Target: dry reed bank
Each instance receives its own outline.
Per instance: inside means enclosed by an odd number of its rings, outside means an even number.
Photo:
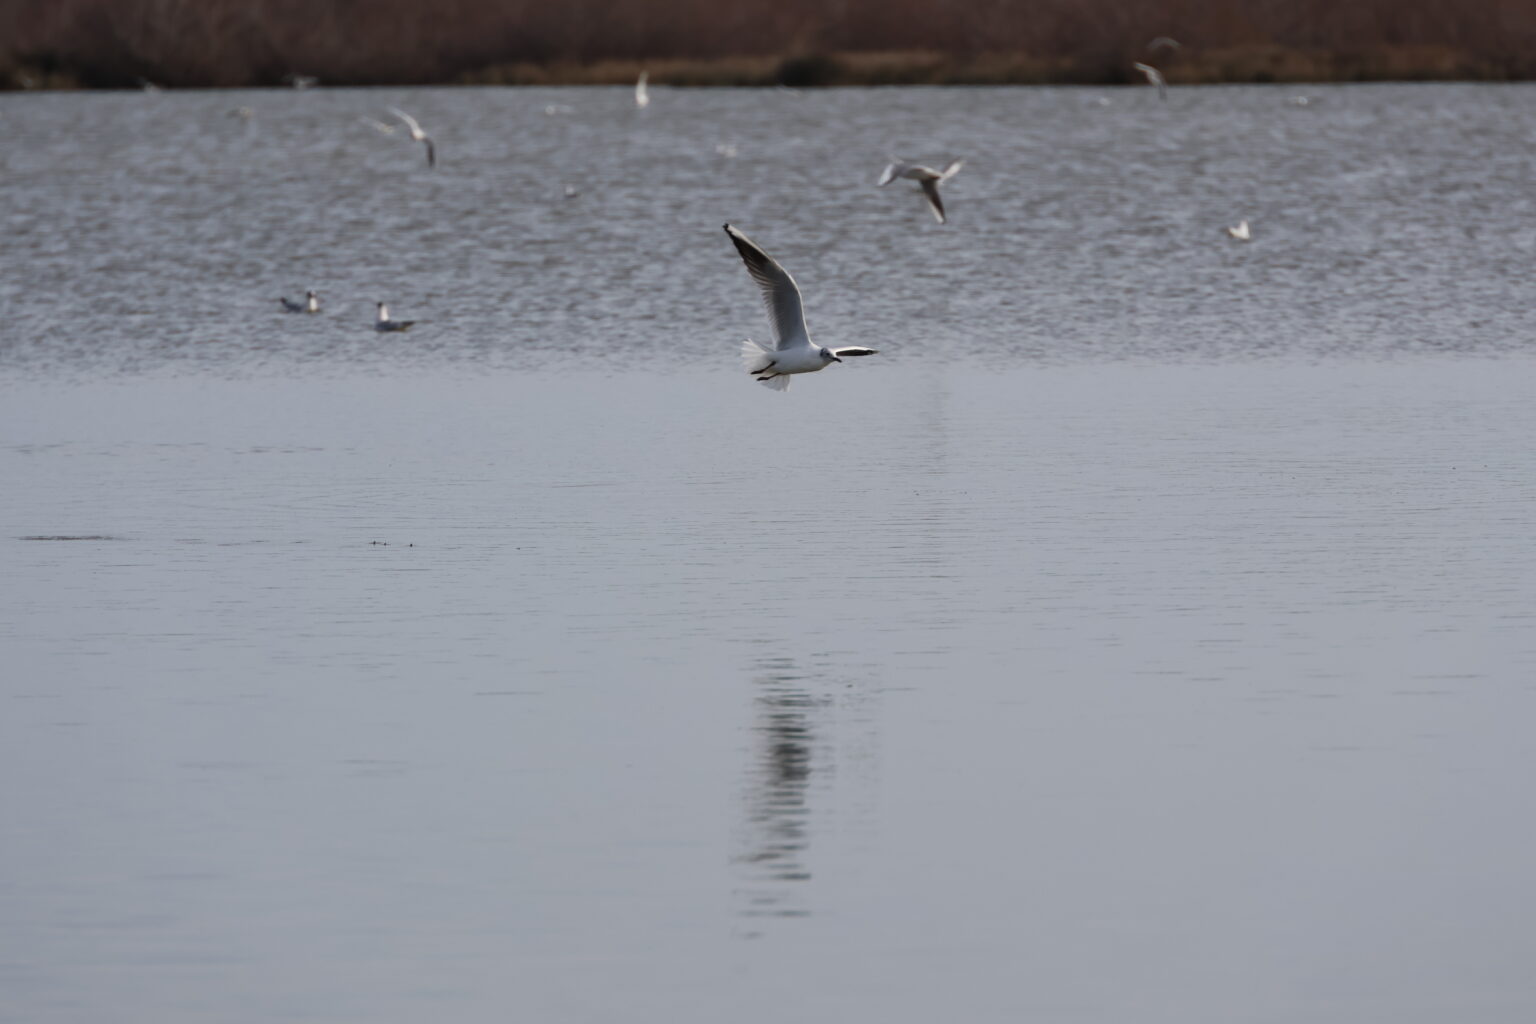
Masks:
[[[146,79],[174,87],[276,86],[293,74],[314,75],[326,84],[622,82],[645,65],[655,81],[676,84],[1110,83],[1128,80],[1131,60],[1148,59],[1148,41],[1170,35],[1183,45],[1155,56],[1173,82],[1536,78],[1536,0],[952,0],[944,5],[922,0],[439,0],[0,0],[0,84],[12,87],[125,87]]]

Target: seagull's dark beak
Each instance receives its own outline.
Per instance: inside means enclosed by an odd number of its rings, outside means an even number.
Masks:
[[[834,355],[835,356],[831,356],[832,361],[841,363],[843,361]]]

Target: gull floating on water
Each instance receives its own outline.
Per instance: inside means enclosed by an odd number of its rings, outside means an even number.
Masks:
[[[290,300],[285,297],[280,297],[280,301],[284,310],[289,313],[318,313],[320,309],[317,292],[309,289],[306,293],[306,300],[301,303]]]
[[[1234,240],[1247,241],[1251,239],[1251,233],[1248,221],[1245,219],[1240,221],[1238,225],[1234,226],[1229,226],[1226,228],[1227,232]]]
[[[642,109],[646,108],[650,102],[647,85],[648,81],[648,72],[642,71],[639,75],[635,88],[635,104],[637,108]]]
[[[955,175],[963,167],[964,160],[953,161],[941,172],[926,166],[909,164],[899,160],[887,165],[877,184],[883,187],[899,177],[916,181],[925,195],[931,210],[939,223],[946,223],[946,217],[937,186]]]
[[[293,72],[284,76],[283,80],[289,84],[292,88],[301,90],[311,88],[318,84],[318,78],[314,76],[305,75]]]
[[[556,104],[549,104],[544,107],[544,114],[547,116],[554,116],[562,114],[569,114],[574,110],[570,105]]]
[[[1159,70],[1147,64],[1134,62],[1133,67],[1145,75],[1149,84],[1156,86],[1158,90],[1160,98],[1165,101],[1167,100],[1167,84],[1165,78]]]
[[[397,108],[390,107],[390,111],[405,123],[413,141],[422,142],[426,149],[427,161],[429,168],[435,168],[435,147],[433,141],[412,116]]]
[[[410,328],[415,322],[411,321],[395,321],[390,319],[388,308],[384,302],[377,302],[377,318],[374,329],[379,332],[389,332],[404,331]]]
[[[251,121],[255,116],[255,111],[251,106],[242,106],[229,110],[228,115],[239,118],[245,121]]]
[[[761,289],[773,328],[776,346],[769,350],[750,339],[744,341],[740,354],[749,373],[773,390],[786,391],[790,383],[790,375],[819,371],[833,362],[842,362],[842,357],[873,355],[877,350],[861,347],[830,349],[811,344],[805,322],[801,294],[794,280],[784,268],[738,230],[727,223],[724,228],[744,261],[751,276]]]

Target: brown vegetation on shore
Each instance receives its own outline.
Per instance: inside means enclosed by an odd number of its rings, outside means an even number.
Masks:
[[[698,0],[451,0],[0,0],[0,82],[11,85],[121,87],[146,79],[175,87],[280,85],[292,73],[318,76],[323,84],[487,83],[568,84],[630,81],[643,64],[654,82],[687,85],[969,83],[1109,83],[1130,80],[1130,61],[1147,58],[1147,41],[1168,34],[1184,45],[1156,56],[1171,82],[1536,78],[1536,4],[1529,0],[998,0],[954,0],[944,6],[917,0],[735,0],[723,3]]]

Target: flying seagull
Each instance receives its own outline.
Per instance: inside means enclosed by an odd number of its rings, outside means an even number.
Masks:
[[[1165,78],[1159,70],[1147,64],[1136,62],[1132,66],[1145,75],[1149,84],[1156,86],[1159,92],[1160,99],[1167,101],[1167,84]]]
[[[1150,51],[1156,51],[1164,48],[1175,51],[1181,49],[1181,45],[1177,40],[1167,36],[1160,36],[1148,41],[1146,48]]]
[[[635,104],[637,108],[642,109],[646,108],[650,102],[647,85],[648,81],[648,72],[642,71],[639,76],[635,88]]]
[[[390,319],[388,308],[384,302],[377,302],[377,318],[374,329],[379,332],[388,332],[405,331],[413,325],[415,321],[395,321]]]
[[[873,355],[877,350],[861,347],[830,349],[811,344],[805,322],[800,291],[787,271],[746,236],[727,223],[724,228],[744,261],[751,276],[761,289],[773,328],[776,344],[769,350],[748,338],[742,345],[741,356],[749,373],[768,387],[780,391],[788,390],[790,375],[819,371],[832,362],[842,362],[842,357]]]
[[[1243,241],[1248,241],[1251,237],[1249,222],[1245,219],[1240,221],[1238,225],[1234,226],[1228,226],[1226,229],[1229,236],[1236,240]]]
[[[955,175],[963,167],[964,160],[953,161],[941,172],[926,166],[909,164],[899,160],[888,165],[883,172],[877,184],[882,187],[899,178],[904,178],[916,181],[925,195],[931,210],[939,223],[946,223],[946,217],[938,190],[938,185]]]
[[[296,302],[280,296],[280,301],[285,312],[290,313],[318,313],[320,309],[317,292],[310,290],[306,292],[306,298],[304,302]]]
[[[428,164],[429,168],[435,168],[435,147],[433,141],[421,127],[419,123],[410,115],[397,108],[391,107],[390,111],[405,123],[413,141],[421,142],[425,145]]]

